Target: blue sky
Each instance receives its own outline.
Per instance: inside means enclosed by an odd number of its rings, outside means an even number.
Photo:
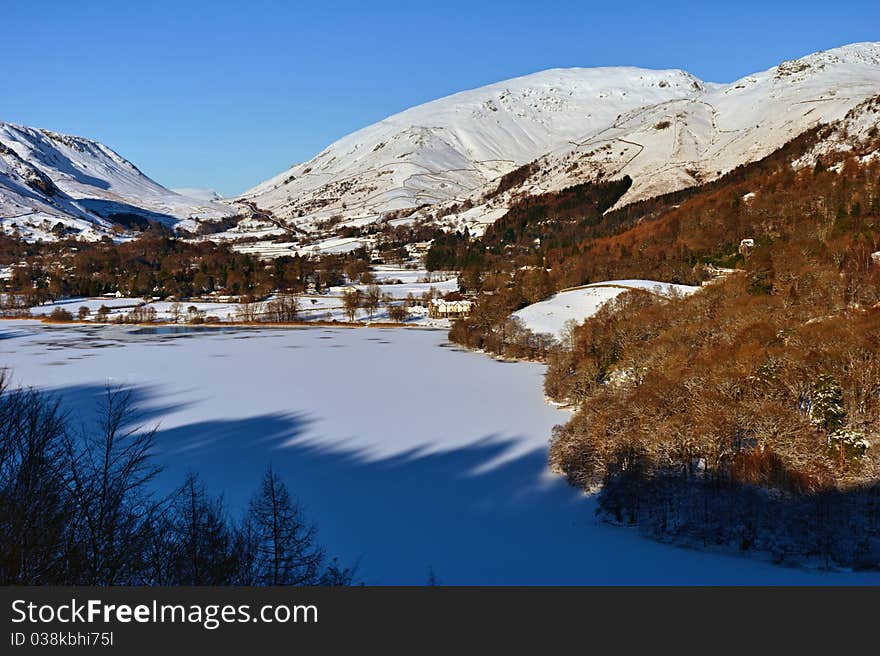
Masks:
[[[837,2],[741,0],[734,2],[564,2],[544,1],[324,2],[308,4],[252,0],[201,2],[77,1],[11,2],[0,2],[0,119],[94,138],[108,144],[165,186],[211,187],[227,195],[238,193],[296,162],[308,159],[335,139],[410,106],[458,91],[552,67],[619,65],[685,69],[705,80],[724,82],[798,56],[852,42],[880,40],[880,3],[876,0]]]

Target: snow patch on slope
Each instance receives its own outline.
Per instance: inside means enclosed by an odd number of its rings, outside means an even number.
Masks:
[[[618,280],[592,284],[559,292],[544,300],[516,311],[512,316],[520,320],[526,328],[536,334],[548,334],[559,340],[567,323],[573,321],[579,324],[591,317],[606,303],[625,291],[635,289],[639,289],[667,296],[675,294],[686,295],[695,292],[699,287],[644,280]]]
[[[213,202],[223,200],[223,198],[218,192],[213,189],[187,187],[185,188],[177,188],[171,189],[174,193],[204,202]]]

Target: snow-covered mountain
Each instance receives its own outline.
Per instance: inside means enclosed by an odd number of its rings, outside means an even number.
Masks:
[[[443,214],[445,224],[477,232],[504,214],[513,195],[556,190],[585,181],[628,174],[634,181],[621,204],[708,181],[738,166],[763,157],[818,123],[835,123],[869,97],[880,95],[880,43],[860,43],[813,54],[727,84],[706,83],[683,71],[630,68],[554,69],[467,91],[409,109],[341,139],[309,161],[294,166],[242,195],[237,208],[209,190],[181,189],[180,194],[160,186],[108,147],[91,140],[0,122],[0,229],[16,229],[27,238],[47,237],[65,227],[94,239],[120,225],[142,225],[145,218],[191,229],[198,219],[216,219],[261,209],[298,228],[310,230],[326,219],[357,225],[396,215],[410,220]],[[493,193],[501,176],[530,162],[528,174],[503,193]],[[283,233],[276,223],[258,222],[260,230]],[[852,124],[869,130],[873,114]]]
[[[507,197],[484,198],[501,175],[536,159],[534,174],[510,193],[534,193],[561,188],[597,177],[629,174],[635,182],[621,204],[710,180],[739,165],[763,157],[814,125],[839,120],[855,105],[880,92],[880,43],[861,43],[813,54],[727,84],[706,83],[683,71],[628,68],[554,69],[467,91],[409,109],[337,141],[308,162],[297,165],[245,193],[242,197],[305,229],[319,220],[340,216],[351,224],[373,221],[392,212],[430,206],[411,215],[422,217],[438,207],[470,199],[469,209],[458,208],[447,220],[477,228],[498,218],[505,210]]]
[[[0,122],[0,217],[4,231],[16,228],[27,238],[48,238],[57,224],[78,232],[83,238],[97,238],[109,231],[115,224],[128,225],[148,219],[172,225],[192,226],[197,219],[216,219],[235,214],[231,207],[205,199],[193,198],[176,193],[156,183],[111,149],[93,140]]]
[[[679,70],[658,71],[633,68],[598,68],[590,69],[554,69],[467,91],[409,109],[339,140],[310,161],[295,166],[242,195],[282,218],[330,215],[342,212],[347,216],[375,216],[383,212],[461,198],[513,168],[613,123],[622,113],[693,96],[702,90],[702,82]]]
[[[865,100],[880,93],[880,43],[864,43],[813,54],[743,78],[729,85],[705,84],[704,91],[691,98],[643,108],[636,112],[624,115],[605,130],[564,149],[549,154],[539,161],[539,173],[530,181],[534,191],[559,189],[591,177],[600,170],[606,177],[629,174],[634,184],[622,201],[628,203],[710,180],[742,164],[762,158],[818,123],[831,124],[844,118],[848,111]]]

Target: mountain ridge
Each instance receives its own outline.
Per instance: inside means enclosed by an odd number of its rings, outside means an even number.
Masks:
[[[551,192],[582,183],[628,175],[634,183],[616,207],[710,181],[743,164],[756,161],[816,125],[837,122],[862,101],[880,93],[880,42],[863,42],[808,54],[725,84],[704,81],[681,69],[656,70],[635,67],[553,68],[459,92],[403,110],[334,141],[309,161],[294,165],[233,199],[221,199],[211,190],[181,189],[184,196],[161,186],[112,149],[96,141],[47,130],[0,122],[0,218],[4,229],[34,240],[72,233],[91,240],[126,229],[142,229],[149,220],[193,231],[202,220],[215,221],[245,214],[272,219],[245,221],[231,238],[247,237],[258,232],[320,233],[334,226],[361,228],[379,221],[436,223],[445,229],[462,229],[478,235],[504,214],[516,196]],[[527,165],[512,185],[499,191],[499,179]]]
[[[339,139],[310,160],[293,166],[240,196],[299,228],[340,216],[345,224],[363,225],[404,212],[414,220],[432,215],[418,207],[445,208],[465,201],[472,206],[463,211],[445,211],[453,227],[466,227],[477,233],[501,215],[507,199],[482,202],[494,182],[518,166],[537,160],[544,172],[511,193],[542,193],[599,177],[629,174],[636,182],[623,200],[624,204],[710,180],[739,165],[759,159],[815,124],[837,120],[862,100],[880,92],[880,42],[864,42],[809,54],[725,84],[705,82],[681,69],[658,70],[627,67],[552,69],[453,94],[403,111]]]
[[[3,230],[17,230],[27,238],[49,238],[60,231],[67,234],[78,234],[87,239],[97,239],[111,232],[116,225],[143,225],[150,220],[171,226],[192,227],[200,219],[218,219],[235,214],[230,207],[213,202],[182,196],[162,186],[147,176],[134,164],[103,144],[92,139],[0,121],[0,217],[4,218]]]

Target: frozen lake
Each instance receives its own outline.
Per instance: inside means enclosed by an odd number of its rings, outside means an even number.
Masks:
[[[62,396],[72,412],[89,417],[107,384],[133,386],[147,425],[159,424],[159,460],[167,467],[158,484],[171,489],[189,469],[201,474],[213,495],[222,493],[233,512],[243,508],[270,462],[318,524],[320,541],[345,563],[359,560],[361,578],[371,584],[423,584],[432,570],[442,584],[769,584],[880,583],[880,575],[812,572],[780,568],[757,560],[681,549],[644,540],[636,531],[601,525],[594,520],[595,503],[546,470],[546,446],[552,427],[569,416],[543,402],[541,365],[500,362],[450,346],[443,331],[326,328],[161,330],[124,326],[49,326],[27,321],[0,322],[0,366],[11,368],[14,381],[51,390]]]

